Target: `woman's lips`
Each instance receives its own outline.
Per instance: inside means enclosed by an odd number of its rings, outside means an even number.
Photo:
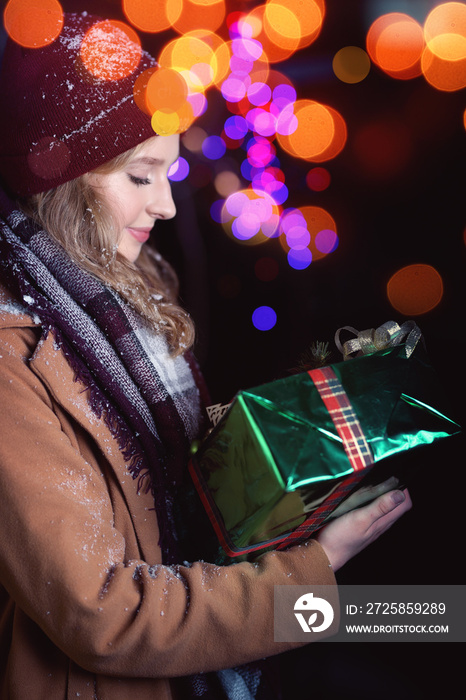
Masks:
[[[132,236],[140,243],[145,243],[149,239],[151,228],[133,228],[127,227],[127,229]]]

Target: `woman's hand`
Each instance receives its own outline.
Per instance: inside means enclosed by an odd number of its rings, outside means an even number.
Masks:
[[[368,505],[347,513],[337,518],[321,529],[315,537],[323,548],[335,572],[342,567],[345,563],[375,540],[388,529],[406,512],[413,506],[407,490],[392,490],[380,496]]]

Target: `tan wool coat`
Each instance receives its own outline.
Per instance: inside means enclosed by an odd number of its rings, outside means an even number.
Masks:
[[[273,641],[273,585],[278,584],[335,584],[335,579],[324,552],[316,542],[284,552],[264,554],[255,564],[242,563],[224,568],[202,562],[171,567],[161,565],[157,520],[150,493],[139,493],[108,427],[91,412],[86,394],[51,334],[41,341],[41,327],[4,294],[0,296],[0,688],[1,700],[61,700],[78,697],[82,700],[168,700],[174,697],[171,677],[230,667],[284,651],[293,645]]]

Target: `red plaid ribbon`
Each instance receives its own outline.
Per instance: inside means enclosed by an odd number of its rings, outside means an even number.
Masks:
[[[373,463],[373,457],[372,452],[366,440],[357,416],[341,383],[330,365],[322,368],[314,370],[308,372],[325,405],[341,439],[354,473],[346,478],[324,502],[321,506],[314,511],[303,523],[287,535],[287,540],[278,545],[277,549],[283,549],[292,543],[296,544],[308,538],[325,520],[332,512],[338,504],[354,487],[362,478]]]
[[[319,369],[308,371],[309,375],[313,381],[326,407],[342,441],[347,455],[355,472],[365,468],[373,463],[373,458],[371,450],[366,440],[357,416],[342,385],[331,367],[327,366]]]

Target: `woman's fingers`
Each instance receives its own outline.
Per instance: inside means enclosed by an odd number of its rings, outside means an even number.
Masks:
[[[315,539],[319,542],[324,549],[334,570],[336,570],[374,541],[387,530],[406,512],[413,506],[408,490],[393,490],[380,496],[371,503],[348,513],[332,521],[318,532]]]
[[[398,490],[391,491],[379,497],[371,504],[367,508],[367,514],[364,514],[367,519],[367,534],[378,536],[387,529],[406,512],[412,507],[412,503],[409,493],[407,489],[402,491]]]

